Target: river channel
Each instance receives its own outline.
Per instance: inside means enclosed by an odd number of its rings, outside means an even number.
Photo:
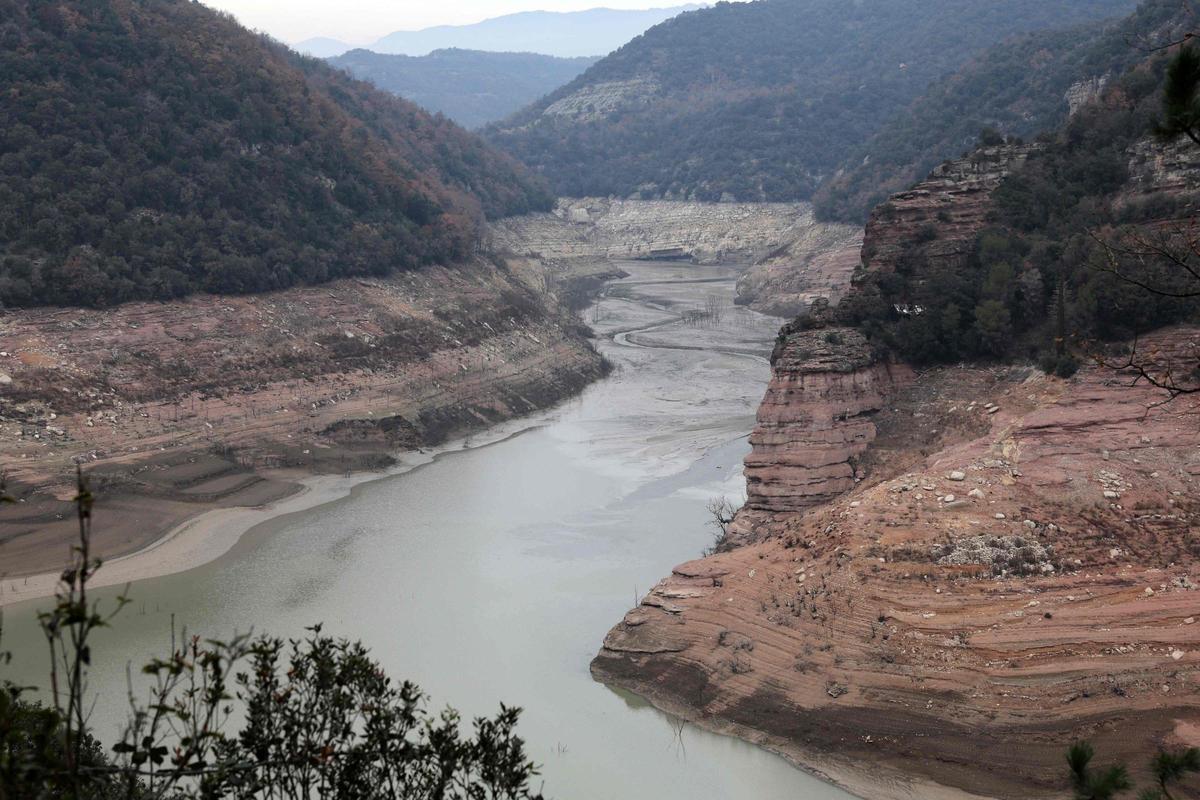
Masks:
[[[167,652],[171,622],[209,638],[249,629],[294,637],[315,621],[335,635],[364,641],[392,676],[414,680],[430,695],[433,708],[452,703],[465,717],[496,712],[500,701],[525,708],[520,728],[547,796],[567,800],[785,800],[841,800],[849,797],[755,746],[678,724],[638,699],[593,682],[587,667],[609,628],[676,564],[698,557],[714,536],[705,506],[711,498],[742,496],[741,460],[769,374],[768,358],[780,321],[732,305],[735,269],[634,262],[584,317],[598,335],[598,347],[616,366],[613,375],[505,440],[450,451],[414,471],[359,485],[348,497],[302,513],[278,517],[254,528],[225,557],[192,571],[132,585],[133,601],[111,629],[99,634],[92,688],[98,699],[92,723],[104,742],[111,742],[124,717],[126,664]],[[41,601],[5,609],[4,645],[18,656],[8,672],[20,683],[44,683],[45,654],[32,620]]]

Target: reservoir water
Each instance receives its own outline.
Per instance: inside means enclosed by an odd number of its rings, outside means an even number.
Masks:
[[[850,796],[791,767],[782,759],[751,745],[678,724],[636,698],[594,683],[587,668],[608,629],[677,563],[698,557],[714,536],[705,506],[713,497],[742,495],[741,462],[770,368],[766,362],[780,321],[732,306],[734,269],[630,262],[630,277],[616,282],[586,315],[604,353],[617,366],[613,375],[508,439],[444,454],[416,471],[359,485],[349,497],[300,514],[279,517],[251,530],[227,556],[189,572],[132,585],[132,602],[110,630],[99,633],[91,686],[98,699],[92,723],[104,742],[111,743],[125,716],[125,666],[167,652],[172,617],[191,633],[218,638],[249,629],[294,637],[315,621],[336,636],[363,640],[393,677],[415,680],[430,695],[433,708],[451,703],[467,717],[496,712],[500,701],[525,708],[520,729],[548,797],[576,800],[630,799],[839,800]],[[19,683],[44,683],[46,655],[32,618],[42,602],[11,607],[5,611],[4,646],[17,654],[7,674]]]

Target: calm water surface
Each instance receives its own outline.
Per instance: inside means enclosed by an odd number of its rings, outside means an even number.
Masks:
[[[549,797],[583,800],[636,799],[841,800],[850,796],[819,782],[757,747],[686,726],[680,738],[668,718],[636,699],[593,682],[587,667],[610,626],[677,563],[697,557],[712,538],[704,505],[713,497],[743,493],[740,469],[748,434],[769,373],[766,359],[779,322],[731,306],[734,273],[730,269],[629,263],[630,278],[616,283],[587,316],[617,372],[530,430],[495,444],[450,453],[411,473],[363,485],[342,501],[259,526],[218,562],[180,575],[134,584],[132,605],[101,640],[91,687],[99,696],[93,723],[103,738],[112,739],[124,718],[125,665],[167,651],[171,617],[190,631],[214,638],[252,629],[293,637],[320,620],[329,633],[366,642],[391,675],[419,682],[437,705],[453,704],[467,716],[495,713],[499,700],[526,708],[520,727]],[[43,682],[45,656],[32,622],[33,606],[17,606],[5,613],[5,645],[18,653],[11,672],[19,682]],[[685,311],[717,309],[721,319],[679,323]]]

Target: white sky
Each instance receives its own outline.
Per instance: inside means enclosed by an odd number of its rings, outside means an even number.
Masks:
[[[204,4],[233,13],[243,25],[292,43],[318,36],[326,36],[354,44],[368,44],[393,31],[418,29],[443,24],[467,24],[510,13],[533,10],[574,11],[598,7],[638,9],[683,5],[697,0],[203,0]]]

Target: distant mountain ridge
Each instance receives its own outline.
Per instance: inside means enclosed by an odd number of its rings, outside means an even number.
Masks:
[[[1035,0],[1013,0],[999,5],[968,0],[879,0],[870,3],[839,0],[761,0],[751,3],[724,3],[669,19],[598,62],[575,81],[523,111],[488,128],[484,135],[547,177],[558,195],[785,201],[809,199],[817,187],[844,165],[846,158],[893,116],[969,59],[1010,35],[1089,22],[1130,13],[1135,0],[1071,0],[1050,4]]]
[[[498,53],[454,49],[438,50],[421,57],[381,54],[360,48],[328,60],[330,64],[378,87],[418,104],[429,111],[442,113],[465,127],[476,128],[505,117],[569,82],[598,60],[595,56],[568,59],[532,53]]]
[[[137,299],[169,299],[193,292],[250,293],[356,275],[375,275],[470,258],[481,236],[483,219],[550,208],[553,197],[518,164],[452,123],[240,27],[232,18],[189,0],[0,0],[0,207],[0,306],[105,305]]]
[[[379,53],[422,56],[437,50],[453,48],[494,52],[525,52],[568,58],[606,55],[659,23],[685,12],[700,9],[702,5],[693,4],[645,10],[625,10],[598,8],[575,12],[529,11],[502,16],[467,25],[438,26],[415,31],[398,31],[383,37],[367,49]]]

